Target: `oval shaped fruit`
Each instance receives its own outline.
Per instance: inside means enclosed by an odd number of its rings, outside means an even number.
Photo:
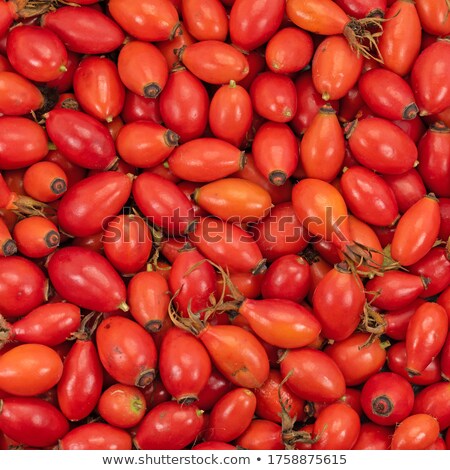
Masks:
[[[289,377],[286,382],[289,388],[299,397],[309,401],[325,402],[330,403],[337,400],[345,394],[345,380],[343,375],[336,363],[332,360],[330,356],[319,350],[305,348],[301,349],[289,349],[281,360],[280,369],[283,378]]]
[[[189,333],[177,328],[170,328],[164,336],[159,351],[159,373],[162,381],[167,391],[176,399],[178,403],[188,404],[198,400],[198,396],[200,392],[207,383],[211,372],[211,361],[205,348],[200,341]]]
[[[167,312],[170,300],[169,287],[165,278],[157,271],[146,271],[135,274],[131,279],[128,285],[127,292],[127,298],[129,303],[131,316],[142,326],[148,331],[155,332],[161,329],[164,321],[167,316]]]
[[[44,98],[40,90],[31,82],[17,73],[10,71],[0,71],[0,112],[5,115],[22,115],[27,114],[40,108],[44,105]]]
[[[130,41],[120,51],[118,58],[117,65],[119,75],[122,82],[129,90],[136,94],[149,98],[157,98],[167,83],[169,71],[167,63],[163,55],[156,46],[148,42],[136,41]]]
[[[182,235],[192,230],[195,219],[194,209],[191,201],[187,199],[182,191],[172,182],[158,175],[148,172],[144,172],[138,176],[134,182],[132,191],[135,202],[146,218],[153,224],[155,224],[172,234]]]
[[[9,332],[8,331],[9,339],[13,339],[22,343],[33,343],[42,344],[48,346],[55,346],[64,342],[71,334],[76,332],[80,326],[81,318],[80,308],[73,304],[66,302],[55,302],[42,305],[34,309],[22,318],[8,326]],[[6,331],[6,327],[1,328]]]
[[[225,41],[228,33],[228,17],[224,5],[218,0],[183,0],[181,3],[181,12],[183,19],[184,25],[191,35],[196,39],[200,41],[205,40],[214,40]]]
[[[80,62],[74,75],[73,82],[75,97],[83,109],[92,116],[100,120],[110,122],[121,113],[124,105],[125,97],[125,88],[121,82],[115,63],[109,59],[102,57],[87,57]]]
[[[255,395],[251,390],[244,388],[237,388],[227,393],[216,402],[210,413],[205,435],[206,441],[214,441],[231,442],[240,436],[249,425],[254,415],[256,407],[256,399]]]
[[[297,140],[293,132],[287,124],[279,122],[269,122],[265,123],[258,129],[254,138],[252,149],[255,164],[258,170],[268,179],[270,183],[276,186],[282,186],[293,174],[297,167],[299,158],[299,149]]]
[[[68,59],[67,51],[64,45],[60,39],[53,31],[34,25],[19,25],[19,27],[14,28],[8,33],[8,37],[6,49],[8,59],[16,71],[28,79],[39,82],[47,82],[56,79],[65,72]]]
[[[261,386],[268,377],[270,367],[267,354],[263,346],[253,334],[246,330],[238,326],[232,325],[212,325],[208,324],[197,335],[208,351],[212,361],[218,370],[232,383],[240,387],[253,388],[257,388]]]
[[[353,166],[344,172],[341,178],[340,183],[341,192],[348,207],[357,218],[369,224],[379,226],[389,226],[395,223],[399,215],[398,205],[393,192],[385,181],[378,175],[372,171],[362,166]]]
[[[233,145],[223,140],[209,137],[202,137],[185,143],[177,147],[171,154],[168,159],[169,170],[176,176],[181,179],[193,182],[209,182],[229,176],[238,171],[244,168],[246,160],[245,153]]]
[[[23,344],[14,347],[0,356],[0,389],[15,396],[24,396],[29,397],[41,394],[47,391],[58,383],[63,372],[63,364],[58,354],[51,348],[47,346],[39,344]]]
[[[228,85],[224,85],[216,91],[211,101],[209,109],[209,125],[213,134],[218,138],[226,141],[237,147],[242,145],[252,125],[253,111],[251,99],[249,94],[245,88],[232,81]]]
[[[418,307],[410,319],[406,334],[406,354],[407,358],[406,365],[406,369],[410,375],[419,375],[439,353],[444,345],[448,332],[448,317],[444,308],[435,303],[427,302]]]
[[[272,262],[264,276],[261,286],[261,293],[264,299],[284,299],[296,302],[301,302],[306,296],[309,290],[311,282],[310,265],[304,257],[293,254],[289,254],[279,257],[273,262]]]
[[[34,164],[27,168],[25,172],[23,182],[25,192],[31,197],[43,202],[52,202],[61,197],[67,191],[68,183],[68,179],[64,170],[57,164],[50,161],[42,161]]]
[[[228,83],[232,80],[238,82],[247,76],[249,72],[249,65],[245,55],[231,45],[227,43],[215,40],[205,40],[187,46],[181,53],[181,60],[187,69],[193,73],[198,78],[206,83],[215,84],[224,84]]]
[[[179,26],[178,17],[178,13],[173,3],[169,0],[131,0],[125,3],[121,0],[111,0],[108,5],[110,13],[116,22],[128,33],[139,40],[151,42],[156,41],[163,41],[173,37],[176,33]]]
[[[363,74],[358,82],[358,88],[365,103],[379,116],[391,120],[405,119],[407,120],[414,119],[419,112],[412,89],[404,79],[392,71],[379,68],[375,68]]]
[[[390,5],[385,16],[386,21],[383,24],[383,33],[379,43],[379,50],[384,62],[384,67],[396,73],[400,76],[404,76],[410,71],[419,53],[421,44],[421,26],[419,17],[414,3],[407,0],[397,0]]]
[[[67,420],[57,408],[43,399],[31,397],[8,397],[0,400],[0,427],[10,438],[19,443],[36,448],[44,448],[56,444],[69,430],[69,424]]]
[[[260,47],[268,41],[278,29],[283,19],[285,8],[285,2],[282,0],[260,0],[256,1],[250,0],[238,0],[233,3],[230,13],[229,25],[231,42],[240,49],[248,52]]]
[[[119,47],[125,41],[125,34],[117,23],[97,9],[79,5],[75,8],[72,6],[63,6],[47,13],[41,17],[41,26],[52,31],[58,36],[69,50],[77,53],[94,55],[97,54],[105,54],[113,51]]]
[[[312,58],[314,50],[313,41],[310,34],[298,28],[292,27],[287,27],[278,30],[267,42],[265,53],[266,63],[270,70],[276,73],[293,73],[298,72],[303,69],[308,65]]]
[[[337,176],[343,165],[345,153],[345,143],[344,136],[335,111],[329,103],[321,107],[304,134],[300,144],[300,158],[303,169],[307,177],[319,179],[330,182]]]
[[[395,231],[391,246],[391,254],[392,258],[404,266],[409,266],[415,263],[425,256],[432,248],[438,236],[440,223],[440,217],[439,204],[437,200],[434,196],[425,196],[408,209],[400,219]]]
[[[139,216],[132,214],[120,215],[110,219],[103,233],[102,238],[103,247],[106,257],[116,269],[122,274],[128,276],[140,271],[146,264],[150,256],[153,243],[149,228],[146,222]]]
[[[103,370],[99,358],[96,345],[90,338],[90,335],[83,331],[78,334],[79,337],[70,349],[64,361],[64,368],[63,373],[57,387],[57,391],[58,405],[65,417],[72,421],[79,421],[84,419],[92,413],[97,404],[100,397],[103,385]]]
[[[96,338],[99,357],[103,366],[112,377],[119,382],[125,385],[132,385],[143,388],[150,384],[153,380],[155,376],[155,370],[157,363],[157,352],[155,344],[151,335],[143,328],[133,321],[127,318],[119,316],[113,316],[103,320],[98,327],[96,331]]]
[[[360,322],[365,301],[364,288],[358,277],[351,272],[342,272],[338,269],[334,268],[325,275],[325,276],[317,285],[313,295],[312,302],[314,313],[322,326],[322,333],[324,337],[337,341],[343,340],[349,337],[356,329]]]
[[[450,68],[450,60],[448,59],[450,47],[450,42],[445,39],[437,41],[421,52],[415,61],[411,73],[411,83],[421,115],[440,113],[450,106],[450,85],[448,80],[448,76]]]
[[[292,301],[283,299],[271,299],[255,300],[247,299],[242,302],[238,309],[238,313],[247,320],[253,331],[261,338],[268,343],[281,348],[299,348],[307,345],[313,342],[318,336],[321,330],[321,325],[314,315],[304,307]]]
[[[100,415],[107,423],[113,426],[121,428],[129,428],[138,424],[142,419],[146,412],[146,408],[145,397],[142,391],[136,387],[120,384],[114,384],[103,392],[98,402],[97,408]]]
[[[47,268],[52,285],[63,298],[83,308],[103,312],[109,312],[120,308],[126,311],[130,308],[125,302],[126,298],[126,290],[124,282],[108,261],[103,256],[85,247],[68,246],[56,251],[50,259]],[[108,297],[103,294],[109,292]]]
[[[383,366],[386,360],[386,351],[378,337],[371,343],[370,333],[356,332],[342,341],[338,341],[326,347],[325,352],[336,362],[343,374],[347,386],[353,386],[358,385],[364,382],[371,376],[377,373]]]
[[[351,240],[347,208],[344,199],[337,189],[332,185],[324,181],[312,178],[307,178],[302,180],[294,186],[292,197],[293,208],[298,219],[302,223],[306,230],[313,235],[319,236],[323,239],[334,243],[339,247],[345,247]]]
[[[195,191],[192,196],[194,201],[201,207],[211,214],[219,217],[225,221],[243,224],[257,221],[267,215],[272,206],[270,194],[258,185],[247,180],[238,178],[227,178],[212,182],[202,186]]]
[[[86,178],[72,186],[65,194],[61,200],[58,209],[58,224],[64,232],[71,235],[80,237],[92,235],[102,231],[107,223],[107,218],[116,215],[123,207],[131,194],[132,180],[129,176],[119,172],[102,172]]]
[[[435,442],[439,435],[439,422],[433,417],[426,414],[414,414],[404,419],[396,428],[392,437],[391,448],[393,450],[418,450],[425,449],[434,442]]]
[[[322,41],[316,49],[313,58],[311,68],[314,85],[317,90],[325,101],[343,98],[347,93],[356,83],[362,71],[363,60],[362,56],[355,53],[344,36],[334,35],[336,36],[329,36]]]
[[[146,450],[162,450],[169,449],[179,450],[183,449],[196,439],[199,434],[202,430],[205,422],[205,418],[203,412],[194,405],[186,405],[180,404],[174,401],[167,401],[159,404],[149,411],[140,423],[137,429],[134,441],[135,446],[139,449]]]
[[[92,422],[77,427],[68,432],[60,441],[59,448],[62,450],[131,450],[132,442],[130,434],[124,430],[116,428],[107,424],[99,422]]]
[[[170,73],[166,84],[160,96],[159,105],[159,110],[165,125],[179,136],[181,142],[185,142],[202,137],[206,128],[208,121],[209,96],[204,84],[193,74],[182,66],[175,69]]]
[[[344,403],[335,403],[328,406],[321,411],[314,424],[313,433],[317,440],[312,447],[315,450],[351,449],[357,440],[360,430],[360,419],[357,413],[351,407]]]
[[[285,75],[277,74],[273,72],[263,72],[256,77],[253,81],[250,88],[250,95],[254,110],[257,114],[270,121],[283,123],[291,121],[297,110],[297,96],[295,86],[291,78]]]
[[[413,140],[402,130],[397,126],[388,120],[376,117],[372,117],[363,119],[350,125],[346,135],[353,155],[359,163],[370,169],[381,173],[390,174],[402,174],[414,167],[418,155],[417,148]]]
[[[11,256],[7,257],[0,257],[0,314],[7,318],[13,318],[25,315],[35,308],[43,304],[47,297],[48,283],[41,269],[33,262],[25,258],[18,256]]]
[[[172,264],[169,276],[169,284],[171,292],[174,296],[173,303],[182,316],[189,317],[190,313],[196,314],[198,312],[202,315],[204,309],[211,307],[211,299],[216,290],[216,275],[214,269],[207,259],[201,255],[197,249],[192,249],[189,245],[181,250]]]
[[[385,425],[393,425],[403,420],[411,413],[414,403],[414,393],[411,384],[405,379],[397,374],[389,372],[381,372],[370,377],[363,386],[361,393],[361,402],[363,410],[369,419],[376,424]]]
[[[237,225],[225,222],[220,219],[209,217],[201,217],[197,222],[193,230],[189,235],[189,240],[192,245],[196,246],[203,255],[225,269],[229,269],[234,272],[250,272],[254,274],[264,272],[266,268],[265,261],[259,248],[251,234],[247,232]]]
[[[17,116],[2,116],[0,119],[0,170],[12,170],[27,167],[42,160],[48,154],[48,140],[44,130],[35,122],[26,118]]]
[[[84,168],[90,169],[107,170],[116,162],[116,155],[114,142],[106,127],[93,117],[79,111],[61,108],[50,111],[46,120],[46,129],[49,136],[52,141],[66,158],[73,163]]]
[[[423,135],[418,144],[419,160],[418,170],[423,181],[429,190],[439,197],[450,197],[450,159],[448,156],[450,152],[450,128],[438,121],[430,127],[430,129]]]

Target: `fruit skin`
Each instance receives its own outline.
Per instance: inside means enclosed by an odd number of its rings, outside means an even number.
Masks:
[[[415,98],[413,92],[407,82],[398,75],[391,71],[380,68],[370,70],[361,76],[358,85],[358,87],[363,99],[370,108],[379,116],[390,120],[413,119],[418,113],[418,108],[414,101]]]
[[[340,186],[344,198],[349,208],[356,217],[362,221],[372,225],[381,226],[389,226],[395,223],[398,216],[398,205],[393,192],[387,183],[379,176],[372,171],[362,166],[354,166],[346,170],[341,179]]]
[[[31,343],[16,346],[3,354],[0,358],[0,389],[15,396],[34,396],[44,393],[57,384],[60,379],[63,372],[63,364],[58,354],[50,347],[44,345]]]
[[[37,448],[41,448],[53,445],[69,431],[69,424],[67,420],[57,408],[49,403],[41,399],[32,397],[8,397],[0,400],[0,429],[4,432],[12,439],[22,444]]]
[[[259,388],[269,376],[270,366],[267,354],[263,346],[253,334],[246,330],[238,326],[232,325],[211,325],[209,324],[201,331],[198,336],[208,351],[212,361],[216,367],[229,381],[238,386],[248,388]]]
[[[391,245],[391,254],[393,259],[397,261],[403,266],[410,266],[414,264],[424,257],[432,248],[438,236],[440,224],[440,213],[438,200],[433,195],[429,195],[422,198],[408,209],[403,215],[397,225]]]
[[[121,428],[129,428],[138,424],[144,416],[146,412],[146,406],[145,395],[136,387],[116,383],[112,385],[104,391],[98,401],[97,408],[99,415],[109,424]]]
[[[250,234],[237,225],[225,222],[220,219],[216,219],[208,217],[201,217],[195,226],[193,231],[189,235],[190,243],[198,248],[203,255],[217,264],[233,272],[250,272],[254,274],[265,272],[265,261],[258,246]]]
[[[190,403],[196,401],[200,392],[207,383],[211,372],[211,360],[205,348],[199,340],[194,337],[189,333],[177,328],[170,328],[164,337],[159,350],[159,372],[162,382],[169,393],[180,403]]]
[[[96,407],[101,394],[103,383],[103,370],[98,355],[97,348],[90,338],[82,335],[76,341],[65,358],[63,374],[57,386],[57,394],[59,407],[65,416],[71,421],[79,421],[89,416]]]
[[[127,431],[113,427],[108,424],[97,422],[93,422],[82,425],[71,430],[60,440],[59,449],[64,450],[132,450],[132,440],[130,435]]]
[[[116,160],[115,149],[114,142],[106,127],[101,124],[97,119],[87,114],[71,109],[64,109],[55,109],[49,112],[46,121],[46,129],[49,136],[52,141],[69,161],[84,168],[91,169],[106,170],[110,168]]]
[[[450,62],[449,57],[450,43],[446,38],[435,42],[420,53],[412,68],[411,75],[411,80],[412,86],[421,115],[426,115],[436,113],[443,111],[450,106],[450,87],[448,83],[448,76],[450,72]]]
[[[38,110],[44,103],[44,97],[38,88],[29,81],[17,73],[10,71],[0,71],[0,90],[1,94],[0,107],[0,112],[5,115],[15,115],[20,116],[28,113],[32,110]]]
[[[35,122],[20,116],[2,116],[0,119],[0,170],[12,170],[27,167],[44,159],[48,152],[48,140],[44,130]]]
[[[41,24],[43,27],[53,31],[63,42],[68,50],[78,53],[95,55],[96,54],[105,54],[111,52],[119,47],[125,41],[125,34],[119,26],[107,16],[100,12],[92,8],[81,6],[74,8],[70,6],[64,6],[41,16]]]
[[[414,414],[404,419],[397,427],[392,437],[391,448],[393,450],[418,450],[425,449],[436,441],[439,435],[439,424],[437,420],[431,416],[426,414]]]
[[[332,100],[337,100],[343,98],[356,83],[361,73],[363,64],[363,57],[354,53],[346,39],[340,35],[333,35],[325,38],[322,42],[316,49],[313,56],[311,68],[314,85],[316,89],[325,101]]]
[[[413,140],[401,129],[389,120],[377,117],[368,117],[348,125],[347,136],[351,151],[355,159],[362,165],[369,169],[384,174],[401,174],[413,168],[418,156],[417,148]]]
[[[82,237],[93,235],[99,233],[105,228],[109,217],[114,216],[121,210],[131,194],[132,186],[132,178],[119,172],[102,172],[83,179],[74,185],[65,193],[58,207],[58,223],[63,232],[73,236]]]
[[[132,193],[138,207],[149,221],[164,229],[171,234],[180,235],[187,233],[191,230],[194,222],[194,211],[192,202],[187,199],[182,191],[172,182],[158,175],[148,172],[140,174],[134,181]]]
[[[109,11],[115,21],[130,35],[140,40],[150,42],[167,40],[176,34],[176,29],[178,26],[178,13],[173,3],[169,0],[132,0],[125,2],[121,0],[111,0],[108,5]]]
[[[290,349],[282,359],[280,369],[284,379],[292,371],[286,383],[288,387],[299,397],[309,401],[330,403],[342,397],[345,393],[345,378],[335,362],[327,355],[322,351],[306,348],[299,349]]]
[[[210,413],[205,435],[206,441],[217,441],[230,442],[239,437],[250,424],[254,415],[256,407],[256,398],[254,392],[245,388],[236,388],[226,394],[216,402]]]
[[[126,303],[126,289],[123,281],[108,261],[101,255],[87,248],[70,246],[59,250],[52,255],[48,264],[48,272],[52,284],[60,295],[68,301],[76,304],[83,308],[103,312],[109,312],[120,308],[128,310]],[[106,291],[109,295],[105,296]]]
[[[6,50],[9,61],[16,71],[30,80],[40,82],[47,82],[58,78],[67,70],[66,66],[68,59],[68,54],[64,45],[57,35],[53,31],[34,25],[21,25],[19,27],[11,29],[8,35]]]
[[[230,221],[242,223],[246,223],[258,221],[268,215],[272,206],[270,194],[265,190],[255,183],[241,178],[226,178],[202,186],[193,193],[192,197],[197,204],[211,214],[215,215],[226,221]]]
[[[230,35],[231,42],[240,49],[249,52],[265,44],[275,33],[279,28],[283,19],[285,8],[285,0],[236,0],[231,8],[229,21]]]
[[[426,302],[417,309],[410,319],[406,334],[406,352],[407,358],[406,369],[410,375],[416,375],[421,373],[440,352],[445,342],[448,331],[448,317],[445,309],[436,303]]]
[[[205,40],[187,46],[182,53],[181,59],[185,67],[198,78],[206,83],[219,85],[228,83],[232,81],[238,82],[247,76],[249,72],[249,64],[244,54],[229,44],[215,40]]]
[[[155,45],[150,43],[139,41],[130,41],[120,51],[117,64],[118,72],[121,80],[127,89],[136,94],[142,96],[149,98],[157,98],[167,83],[169,71],[167,63],[163,55]]]
[[[103,366],[112,377],[119,382],[125,385],[137,386],[143,388],[150,384],[154,380],[158,354],[152,336],[142,327],[130,319],[119,316],[113,316],[103,320],[98,327],[96,331],[96,341],[100,360]]]
[[[256,300],[246,299],[241,305],[238,310],[239,314],[246,319],[254,332],[261,338],[268,343],[281,348],[297,348],[306,346],[314,341],[318,336],[321,330],[321,324],[313,314],[304,307],[290,300],[282,299],[268,299]]]
[[[270,183],[276,186],[283,186],[291,175],[292,176],[298,164],[299,155],[298,144],[293,132],[286,123],[267,121],[257,131],[254,140],[252,149],[255,164],[260,173],[266,177]]]
[[[67,302],[54,302],[42,305],[32,310],[26,315],[9,326],[9,336],[8,341],[14,339],[22,343],[37,343],[52,347],[62,343],[73,333],[79,328],[81,321],[80,307]]]
[[[362,407],[365,413],[371,421],[377,424],[390,426],[395,424],[409,416],[414,406],[414,393],[411,384],[404,378],[395,373],[387,372],[380,372],[367,380],[363,386],[361,394],[361,401]]]
[[[25,315],[35,308],[43,304],[47,297],[48,283],[42,271],[36,264],[25,258],[18,256],[11,256],[9,257],[0,257],[0,314],[6,317],[7,319],[19,317]]]
[[[174,401],[168,401],[159,404],[146,415],[138,426],[134,440],[134,444],[138,449],[147,450],[163,450],[167,449],[180,450],[184,448],[196,439],[198,435],[203,428],[205,419],[203,412],[194,405],[181,405]]]
[[[351,407],[344,403],[335,403],[328,406],[321,411],[314,425],[313,434],[319,439],[311,446],[315,450],[324,450],[351,449],[357,440],[360,430],[360,419],[357,413]]]
[[[362,384],[371,376],[378,372],[383,366],[386,360],[386,352],[378,338],[367,346],[363,346],[371,339],[369,333],[357,332],[346,339],[342,341],[338,341],[326,347],[324,351],[335,361],[343,373],[347,386],[353,386]]]
[[[318,284],[313,295],[312,302],[315,315],[318,319],[322,326],[322,335],[327,338],[337,341],[343,340],[349,337],[356,329],[359,324],[364,305],[365,297],[362,284],[359,279],[351,273],[341,272],[336,269],[332,269]]]

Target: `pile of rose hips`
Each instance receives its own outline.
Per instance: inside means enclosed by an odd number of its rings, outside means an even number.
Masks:
[[[2,0],[0,10],[0,448],[111,449],[450,449],[450,260],[450,60],[449,0],[98,0],[50,1]]]

